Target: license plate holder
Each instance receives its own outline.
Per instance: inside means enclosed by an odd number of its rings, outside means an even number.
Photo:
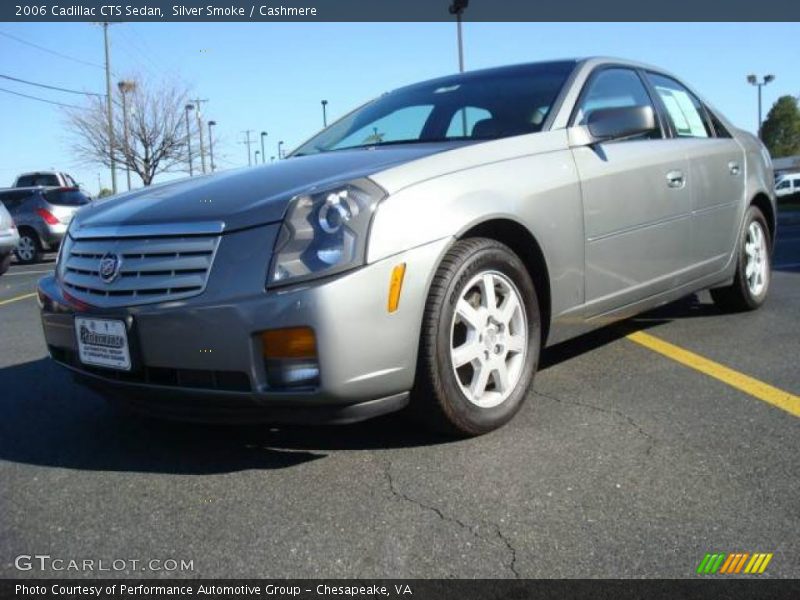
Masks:
[[[84,364],[123,371],[130,371],[132,367],[130,347],[128,339],[128,331],[125,321],[116,319],[75,316],[74,324],[80,362]]]

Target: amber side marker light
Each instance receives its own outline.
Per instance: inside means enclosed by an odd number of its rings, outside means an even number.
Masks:
[[[269,386],[277,388],[307,387],[316,385],[319,381],[319,368],[314,330],[308,327],[292,327],[265,331],[261,333],[262,348]]]
[[[396,312],[398,309],[406,267],[406,263],[399,263],[392,271],[390,281],[387,308],[389,313]]]

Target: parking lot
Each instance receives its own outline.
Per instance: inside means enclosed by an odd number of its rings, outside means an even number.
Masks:
[[[74,572],[18,572],[13,563],[19,554],[46,554],[65,559],[193,560],[193,571],[132,573],[146,576],[247,577],[692,577],[706,552],[769,552],[775,555],[762,577],[800,577],[800,422],[796,394],[800,394],[800,218],[781,221],[770,300],[760,312],[725,316],[716,310],[705,293],[545,351],[532,396],[511,425],[483,438],[455,441],[432,436],[393,416],[352,426],[316,428],[220,427],[163,423],[122,414],[96,396],[73,385],[70,376],[47,359],[34,294],[36,280],[54,267],[52,261],[31,267],[15,266],[0,279],[0,574],[4,576],[83,576]],[[724,366],[701,371],[682,364],[676,346]],[[674,345],[662,353],[645,344],[654,338]]]

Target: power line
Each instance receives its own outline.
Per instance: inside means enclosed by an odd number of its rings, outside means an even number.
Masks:
[[[33,96],[10,90],[0,87],[0,91],[26,98],[50,104],[73,109],[84,110],[84,108],[76,105],[66,104],[45,99]]]
[[[56,56],[82,64],[102,69],[104,66],[99,64],[72,57],[28,41],[8,33],[0,31],[0,35],[1,35],[14,40],[20,43],[33,47]]]
[[[100,97],[105,97],[105,95],[96,93],[79,91],[50,85],[46,84],[38,83],[14,77],[6,75],[0,74],[0,78],[2,78],[18,82],[43,88],[76,94]]]

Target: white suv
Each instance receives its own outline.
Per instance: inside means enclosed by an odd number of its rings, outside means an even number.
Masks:
[[[800,173],[786,173],[777,179],[775,189],[776,198],[786,198],[795,195],[800,194]]]

